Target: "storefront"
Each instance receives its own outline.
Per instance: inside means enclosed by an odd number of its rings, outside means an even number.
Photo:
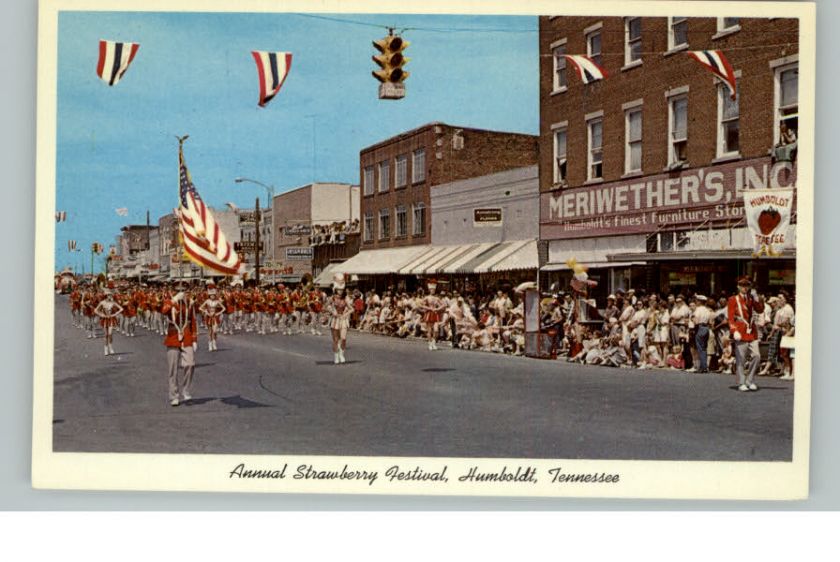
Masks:
[[[785,237],[785,245],[777,255],[754,258],[753,238],[747,228],[742,194],[745,190],[790,188],[795,186],[796,174],[795,165],[789,162],[771,162],[769,156],[612,182],[541,193],[540,228],[541,238],[548,241],[548,264],[542,267],[540,286],[545,289],[555,282],[566,288],[572,275],[564,261],[572,258],[588,267],[589,278],[599,282],[591,294],[601,302],[610,293],[622,288],[664,293],[726,294],[732,291],[739,276],[748,275],[754,279],[759,290],[793,289],[795,285],[796,255],[796,224],[794,212]]]

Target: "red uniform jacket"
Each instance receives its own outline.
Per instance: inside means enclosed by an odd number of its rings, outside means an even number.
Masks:
[[[729,326],[733,340],[736,332],[741,334],[741,341],[751,342],[757,338],[757,331],[753,321],[753,312],[761,313],[764,309],[764,304],[754,300],[749,294],[745,295],[738,294],[729,298],[727,306],[728,314],[727,314]]]
[[[176,304],[167,299],[161,307],[161,312],[169,323],[167,333],[163,344],[167,347],[186,347],[190,346],[197,341],[197,328],[195,310],[193,306],[183,302]],[[186,315],[186,324],[183,330],[183,340],[179,342],[179,336],[178,329],[170,322],[172,309],[176,311],[176,318],[180,317],[179,312],[184,308]]]

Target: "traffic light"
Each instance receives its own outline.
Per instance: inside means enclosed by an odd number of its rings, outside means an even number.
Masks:
[[[373,42],[373,46],[379,51],[380,55],[373,55],[372,60],[381,68],[371,73],[380,82],[379,93],[379,99],[402,99],[405,94],[404,82],[410,74],[402,67],[410,60],[404,57],[403,51],[409,46],[409,42],[398,36],[390,35]]]

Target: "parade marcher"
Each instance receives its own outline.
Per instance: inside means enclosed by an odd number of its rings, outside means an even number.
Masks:
[[[208,331],[208,351],[217,351],[217,333],[221,324],[221,320],[224,309],[225,310],[223,302],[217,298],[217,291],[214,287],[208,290],[207,299],[200,305],[199,310],[201,313]]]
[[[169,389],[169,400],[171,406],[178,406],[182,400],[186,402],[190,400],[195,368],[195,352],[197,348],[197,326],[194,307],[188,302],[187,295],[182,291],[163,303],[161,309],[161,314],[168,320],[168,328],[164,343],[167,349]],[[180,368],[183,368],[183,377],[179,377]]]
[[[329,301],[330,307],[330,318],[329,325],[332,337],[332,347],[334,354],[334,363],[337,364],[347,362],[345,356],[347,332],[349,328],[350,319],[353,309],[348,303],[344,295],[345,285],[345,279],[343,274],[339,273],[335,275],[333,282],[333,294]]]
[[[95,315],[100,318],[100,323],[103,328],[105,337],[104,354],[107,356],[115,353],[112,346],[113,334],[113,329],[117,326],[119,314],[124,310],[113,298],[112,291],[110,288],[104,291],[104,298],[99,302],[94,311]]]
[[[697,304],[692,317],[695,330],[695,343],[697,351],[698,361],[696,372],[703,373],[708,373],[708,347],[710,335],[710,325],[713,320],[714,314],[706,305],[708,298],[703,295],[696,295],[695,300]]]
[[[420,307],[423,314],[423,322],[425,326],[429,350],[437,350],[437,331],[444,305],[440,298],[436,294],[437,283],[431,282],[427,284],[429,293],[422,298]]]
[[[786,341],[794,336],[795,316],[794,310],[785,293],[778,294],[778,307],[774,319],[774,328],[784,333],[783,334],[779,344],[779,356],[783,364],[781,380],[794,380],[793,369],[792,349]],[[784,346],[781,341],[785,341]]]
[[[87,338],[91,339],[95,338],[95,316],[94,312],[98,302],[96,294],[93,289],[89,289],[83,293],[80,300],[81,309],[84,318],[83,322],[85,330],[87,334]]]
[[[137,299],[135,293],[127,291],[124,296],[124,306],[123,317],[125,320],[125,334],[129,337],[134,337],[137,317]]]
[[[323,296],[320,290],[313,286],[309,292],[308,299],[309,311],[311,320],[310,323],[311,334],[320,336],[322,334],[321,330],[322,322],[321,316],[323,308]]]
[[[727,308],[731,336],[734,341],[736,370],[740,392],[759,390],[754,381],[760,359],[759,347],[753,317],[755,312],[763,312],[764,305],[758,301],[756,292],[752,288],[752,281],[747,277],[741,277],[738,281],[738,294],[729,298]]]

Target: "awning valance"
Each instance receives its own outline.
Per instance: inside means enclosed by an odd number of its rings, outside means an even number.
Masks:
[[[391,248],[368,250],[362,251],[348,260],[337,265],[332,273],[340,273],[360,275],[371,275],[397,273],[407,264],[415,259],[420,255],[429,250],[430,245],[423,245],[398,248]]]
[[[646,265],[646,262],[642,261],[629,261],[625,262],[598,262],[582,263],[583,266],[589,269],[614,268],[625,268],[633,266],[639,266]],[[549,263],[542,267],[540,271],[556,271],[571,270],[566,263]]]

